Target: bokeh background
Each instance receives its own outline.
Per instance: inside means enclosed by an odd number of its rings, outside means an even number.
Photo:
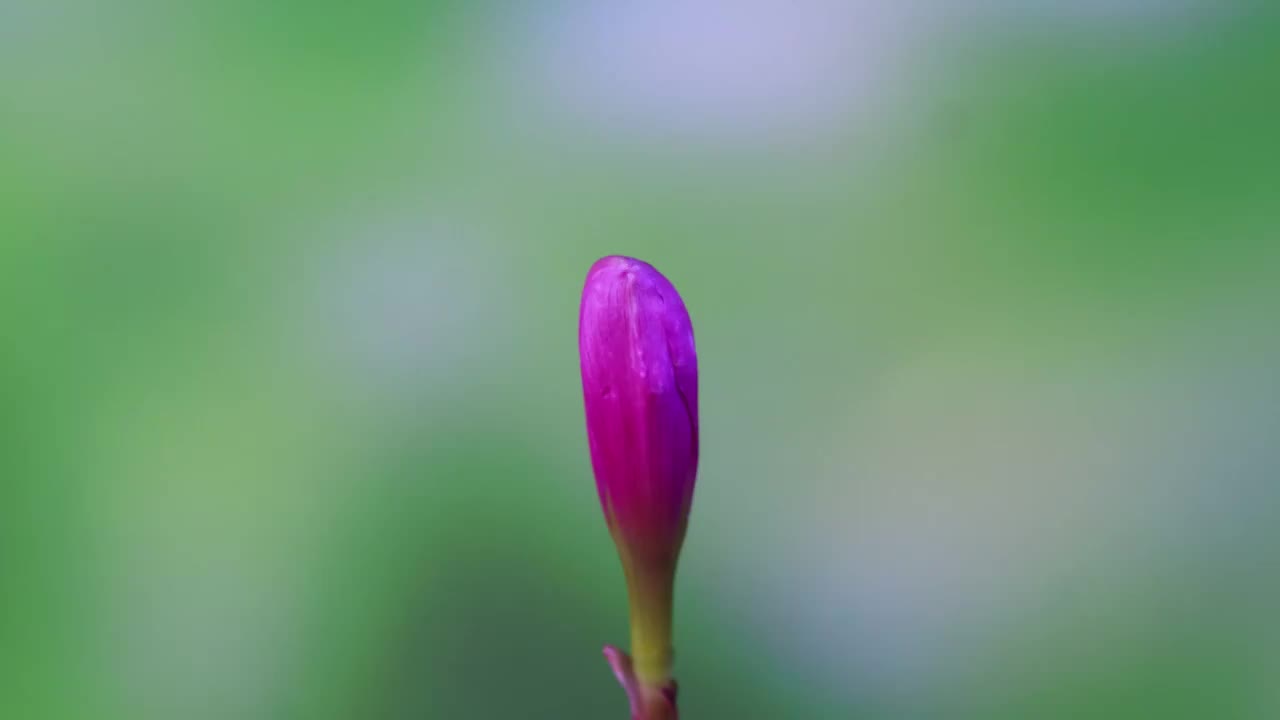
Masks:
[[[677,670],[689,719],[1117,718],[1280,718],[1280,14],[1274,4],[1143,0],[900,2],[805,0],[562,2],[3,0],[0,4],[0,717],[15,720],[623,718],[625,704],[599,649],[627,638],[624,584],[593,490],[584,436],[576,353],[576,302],[587,267],[601,254],[633,254],[656,264],[681,288],[697,326],[702,374],[703,464],[678,590]]]

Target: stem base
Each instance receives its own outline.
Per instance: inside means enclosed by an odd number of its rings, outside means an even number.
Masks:
[[[678,712],[676,703],[677,685],[675,681],[669,678],[658,683],[644,682],[636,675],[631,657],[616,646],[605,646],[604,654],[616,677],[628,695],[632,720],[678,720]]]

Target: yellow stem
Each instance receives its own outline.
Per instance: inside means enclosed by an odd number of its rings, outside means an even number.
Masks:
[[[674,553],[641,558],[622,550],[621,554],[628,587],[631,634],[631,653],[637,680],[644,686],[661,687],[670,682],[674,654],[672,642],[673,632],[673,601],[676,564]]]

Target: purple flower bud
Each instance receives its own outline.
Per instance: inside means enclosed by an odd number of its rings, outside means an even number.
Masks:
[[[613,256],[596,261],[588,274],[580,310],[579,345],[589,443],[600,499],[612,531],[635,552],[648,555],[677,553],[682,540],[693,493],[698,456],[697,365],[692,326],[683,302],[672,284],[651,266],[639,260]]]
[[[588,273],[580,310],[579,345],[589,447],[600,500],[626,574],[630,602],[634,677],[628,690],[636,704],[635,686],[656,698],[674,686],[671,680],[671,610],[675,571],[691,505],[698,459],[697,361],[692,328],[684,303],[671,283],[652,266],[631,258],[612,256],[597,261]]]

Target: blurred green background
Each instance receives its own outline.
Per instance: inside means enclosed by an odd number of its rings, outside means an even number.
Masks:
[[[493,3],[0,0],[0,717],[11,719],[623,718],[626,704],[599,652],[604,642],[626,642],[625,589],[597,502],[585,447],[576,352],[577,297],[588,265],[602,254],[632,254],[654,263],[682,289],[699,335],[704,460],[678,591],[677,668],[687,718],[1277,718],[1280,704],[1280,13],[1257,4],[1214,2],[843,2],[812,0]]]

